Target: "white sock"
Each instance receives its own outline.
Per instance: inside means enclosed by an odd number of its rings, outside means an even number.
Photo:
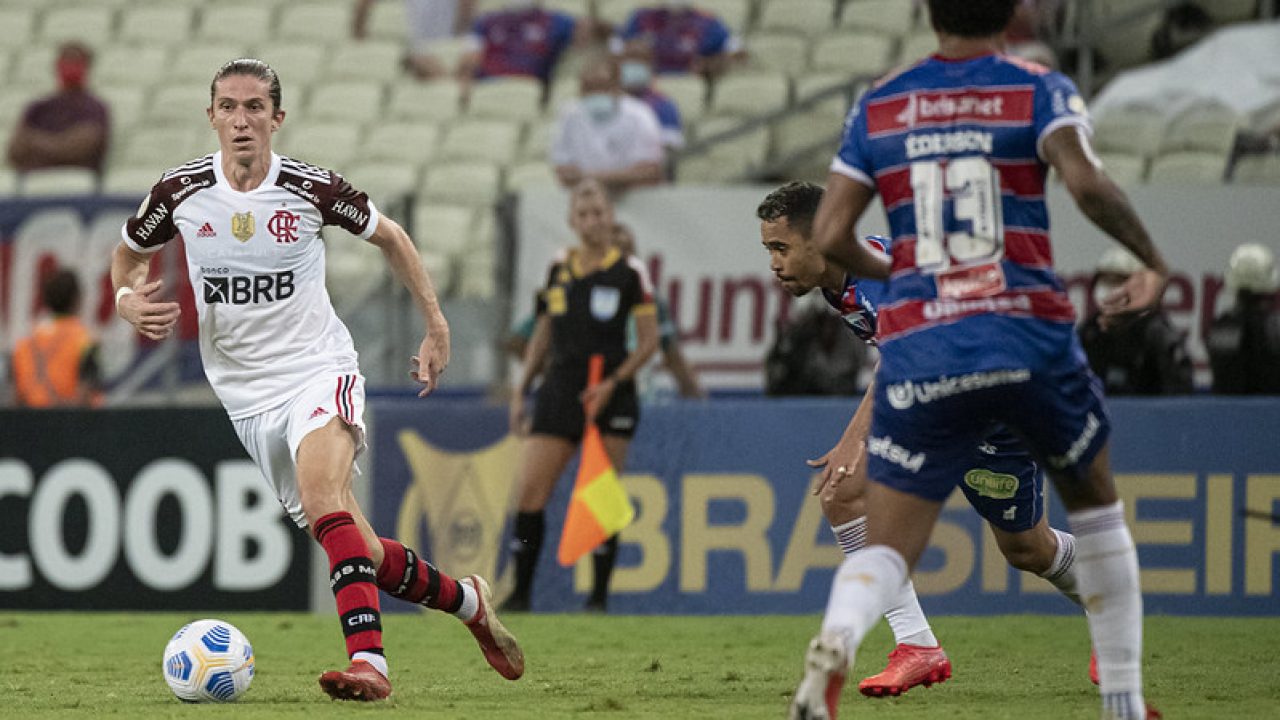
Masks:
[[[901,644],[928,647],[936,647],[938,643],[919,604],[913,583],[908,579],[901,590],[891,603],[890,609],[886,612],[885,617],[893,630],[896,644]],[[846,522],[838,526],[832,526],[832,531],[846,558],[866,546],[866,520],[864,516]]]
[[[1145,716],[1141,669],[1143,616],[1136,549],[1124,520],[1122,503],[1118,502],[1112,505],[1071,513],[1068,519],[1076,541],[1079,594],[1084,600],[1093,648],[1097,656],[1104,717],[1119,720],[1143,720]]]
[[[475,617],[479,610],[479,597],[476,589],[468,582],[459,582],[463,598],[461,605],[453,614],[461,620],[465,622],[470,622]]]
[[[845,643],[847,663],[852,667],[856,650],[864,636],[878,621],[907,579],[907,563],[897,551],[887,546],[873,545],[846,558],[836,572],[822,626],[822,633],[832,632],[841,636]]]
[[[368,663],[377,670],[385,677],[389,677],[388,665],[384,655],[376,653],[364,651],[358,651],[351,656],[352,661],[364,661]]]
[[[1054,528],[1049,528],[1054,534],[1058,544],[1052,564],[1046,571],[1039,575],[1051,583],[1067,598],[1078,605],[1083,605],[1078,590],[1078,580],[1075,568],[1076,548],[1075,537],[1069,533],[1062,532]]]

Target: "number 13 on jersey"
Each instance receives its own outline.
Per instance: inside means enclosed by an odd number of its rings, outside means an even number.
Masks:
[[[934,274],[949,269],[953,260],[962,265],[998,262],[1003,256],[1004,249],[999,172],[983,157],[971,156],[952,159],[944,165],[936,160],[913,162],[910,168],[916,230],[916,266],[923,273]],[[952,199],[953,226],[969,227],[948,232],[944,211],[944,199],[949,194]]]

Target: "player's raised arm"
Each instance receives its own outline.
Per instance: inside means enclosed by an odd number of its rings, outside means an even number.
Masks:
[[[1107,176],[1083,132],[1077,126],[1066,126],[1052,132],[1044,141],[1044,157],[1058,173],[1081,211],[1098,227],[1125,246],[1146,265],[1146,269],[1133,273],[1123,286],[1102,305],[1104,316],[1149,310],[1160,301],[1168,280],[1168,268],[1122,189]]]
[[[411,239],[399,224],[384,215],[378,217],[378,225],[367,241],[381,249],[396,278],[407,288],[424,321],[426,332],[418,353],[411,359],[415,366],[410,372],[416,380],[424,385],[419,397],[427,395],[437,387],[439,375],[446,369],[450,356],[450,330],[440,307],[434,286]]]

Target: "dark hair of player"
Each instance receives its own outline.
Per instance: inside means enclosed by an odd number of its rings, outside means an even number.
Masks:
[[[279,111],[282,107],[282,94],[280,82],[275,70],[261,60],[249,58],[242,58],[227,62],[216,72],[210,87],[211,103],[216,94],[216,86],[217,82],[230,76],[241,75],[254,77],[269,84],[269,94],[274,106],[274,110]]]
[[[80,288],[76,273],[66,269],[57,269],[47,277],[42,288],[42,298],[45,305],[50,311],[57,315],[67,315],[76,312],[80,297]]]
[[[807,238],[811,235],[813,221],[824,192],[822,187],[813,183],[801,181],[792,181],[773,191],[762,201],[757,210],[758,219],[772,222],[785,218],[789,226]]]
[[[986,37],[1002,33],[1014,16],[1018,0],[927,0],[933,28],[940,32],[963,37]]]

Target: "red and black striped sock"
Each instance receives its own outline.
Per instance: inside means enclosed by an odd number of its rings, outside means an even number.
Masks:
[[[360,651],[383,655],[379,603],[376,572],[363,538],[350,513],[339,511],[323,516],[315,524],[312,532],[327,554],[330,562],[330,583],[335,597],[349,657]]]
[[[379,587],[393,597],[451,613],[457,611],[463,603],[463,592],[458,581],[443,573],[417,555],[414,551],[397,541],[380,537],[384,552],[384,560],[377,574],[377,583]]]

